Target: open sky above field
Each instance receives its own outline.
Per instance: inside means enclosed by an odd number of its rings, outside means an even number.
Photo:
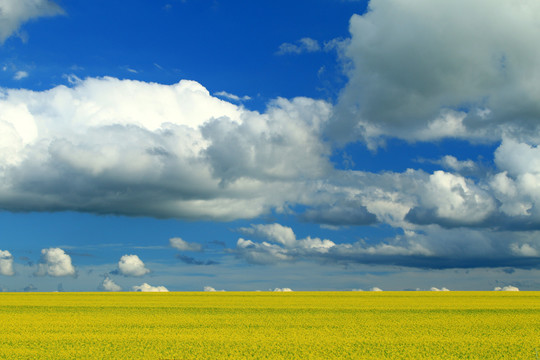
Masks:
[[[413,289],[489,290],[510,285],[526,290],[540,290],[540,27],[540,2],[533,0],[385,0],[357,1],[335,0],[284,1],[158,0],[77,1],[69,0],[0,0],[0,287],[7,291],[77,291],[151,289],[161,286],[171,290],[261,290],[290,288],[294,290]]]

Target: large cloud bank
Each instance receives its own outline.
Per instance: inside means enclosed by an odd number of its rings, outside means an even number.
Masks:
[[[333,133],[337,138],[390,136],[413,140],[425,140],[451,137],[496,139],[503,133],[508,132],[528,136],[537,129],[540,110],[538,106],[540,73],[540,51],[534,45],[540,37],[540,4],[534,0],[511,1],[499,0],[463,0],[440,2],[425,0],[403,2],[399,0],[371,0],[367,14],[353,16],[350,22],[351,39],[344,54],[351,63],[350,80],[342,94],[337,111],[337,122],[333,124]]]
[[[294,193],[302,194],[297,180],[318,177],[331,168],[326,157],[330,149],[319,140],[322,124],[328,120],[331,107],[325,102],[302,98],[291,100],[279,99],[270,104],[266,113],[260,114],[212,97],[204,87],[194,81],[182,81],[171,86],[109,78],[83,80],[72,87],[59,86],[48,91],[4,90],[0,104],[0,207],[12,211],[42,210],[51,211],[67,210],[161,217],[200,218],[227,220],[254,217],[282,205]]]

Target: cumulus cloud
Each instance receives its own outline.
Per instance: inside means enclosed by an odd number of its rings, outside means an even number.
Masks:
[[[539,82],[540,50],[530,46],[540,35],[537,24],[540,18],[540,6],[536,0],[525,0],[517,3],[500,0],[457,0],[442,4],[427,0],[403,2],[399,0],[370,0],[367,14],[353,16],[350,21],[351,38],[345,51],[345,59],[351,62],[348,84],[341,94],[330,133],[338,139],[362,138],[367,139],[383,136],[392,136],[412,140],[425,140],[449,137],[498,139],[506,131],[514,131],[524,135],[537,133],[538,127],[536,120],[540,114],[537,102],[539,91],[535,84]]]
[[[451,291],[445,287],[439,288],[435,287],[432,287],[431,286],[430,291]]]
[[[214,288],[210,286],[204,286],[204,292],[225,292],[225,290],[217,290]]]
[[[168,292],[169,290],[164,286],[152,286],[146,283],[141,284],[143,285],[134,286],[132,287],[132,291],[139,292]]]
[[[498,287],[496,287],[495,286],[494,291],[519,291],[519,288],[515,287],[510,285],[511,286]]]
[[[471,181],[461,176],[441,171],[436,171],[429,177],[429,181],[425,186],[423,192],[419,193],[420,203],[422,207],[412,209],[407,216],[407,220],[418,223],[437,223],[447,226],[453,226],[477,224],[487,219],[496,209],[496,203],[490,194],[486,191],[477,186]]]
[[[40,276],[48,275],[53,277],[66,276],[75,276],[75,269],[72,263],[71,258],[63,249],[57,248],[49,248],[47,249],[41,249],[41,255],[40,262],[38,265],[38,270],[36,274]]]
[[[0,103],[0,208],[11,211],[52,211],[71,210],[98,213],[198,219],[229,220],[255,217],[275,209],[280,210],[288,203],[303,201],[303,182],[314,181],[332,168],[328,158],[331,149],[321,138],[322,129],[330,116],[331,107],[327,102],[304,98],[290,100],[278,99],[270,103],[265,113],[253,112],[211,96],[204,87],[194,81],[181,81],[177,84],[164,85],[108,78],[77,80],[72,87],[59,86],[46,91],[5,90]]]
[[[169,241],[170,245],[174,248],[181,251],[188,251],[199,252],[203,251],[202,245],[197,243],[193,243],[187,242],[182,239],[178,237],[177,237],[169,239]]]
[[[384,262],[384,259],[407,256],[417,256],[424,257],[432,254],[419,243],[405,239],[398,239],[393,243],[381,243],[374,245],[368,245],[362,242],[337,244],[328,239],[313,238],[309,236],[298,240],[290,228],[277,224],[270,225],[252,225],[251,229],[243,228],[244,232],[249,233],[252,229],[253,234],[264,235],[268,241],[256,242],[242,238],[238,239],[236,248],[234,252],[240,257],[251,263],[258,264],[269,264],[307,259],[323,262],[358,262],[371,263]],[[288,241],[283,241],[283,237],[278,235],[288,234]]]
[[[0,3],[0,44],[5,42],[7,38],[17,33],[20,27],[23,23],[35,18],[53,16],[63,14],[63,10],[58,5],[52,1],[46,0],[2,0]]]
[[[513,253],[519,256],[530,257],[537,257],[539,256],[539,252],[534,248],[530,245],[525,243],[520,245],[516,243],[512,243],[510,247]]]
[[[475,162],[471,160],[467,160],[461,161],[455,157],[450,155],[443,156],[443,158],[436,162],[440,164],[447,169],[458,172],[473,172],[477,170],[477,166]]]
[[[151,271],[145,267],[145,265],[140,258],[136,255],[125,255],[120,258],[118,263],[118,267],[119,273],[125,276],[132,276],[139,277],[145,275]]]
[[[106,291],[117,292],[115,291],[120,291],[122,290],[121,286],[120,286],[114,282],[109,276],[105,277],[100,287],[102,289]]]
[[[14,275],[13,264],[13,257],[9,251],[5,250],[0,250],[0,273],[1,275],[10,276]]]
[[[383,290],[381,288],[377,287],[373,287],[368,291],[377,292],[382,292]]]
[[[293,290],[289,288],[276,288],[272,291],[275,292],[293,292]]]
[[[296,242],[296,237],[293,231],[290,227],[283,226],[277,223],[272,224],[266,224],[268,225],[261,224],[253,225],[249,228],[240,228],[239,231],[249,235],[253,235],[262,237],[267,238],[273,241],[286,246],[294,246]]]

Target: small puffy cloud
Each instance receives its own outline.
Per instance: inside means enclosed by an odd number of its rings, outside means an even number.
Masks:
[[[217,290],[214,288],[210,286],[204,286],[204,292],[225,292],[225,290]]]
[[[455,157],[450,155],[446,155],[438,161],[436,162],[446,168],[458,172],[471,172],[476,170],[477,166],[475,162],[471,160],[467,160],[461,161]]]
[[[381,288],[377,287],[373,287],[368,291],[377,292],[382,292],[383,290]]]
[[[511,286],[498,287],[496,287],[495,286],[494,291],[519,291],[519,288],[515,287],[510,285]]]
[[[535,248],[530,245],[525,243],[520,245],[516,243],[514,243],[510,245],[510,247],[511,251],[516,255],[526,257],[538,257],[539,253]]]
[[[14,76],[14,80],[21,80],[28,77],[29,76],[28,72],[24,71],[17,71]]]
[[[365,290],[358,288],[357,289],[353,289],[350,291],[357,292],[362,292]]]
[[[278,55],[293,54],[297,54],[315,52],[321,51],[321,47],[318,41],[308,37],[300,39],[296,44],[289,43],[285,43],[281,44],[277,53]]]
[[[2,0],[0,3],[0,44],[5,42],[6,39],[12,35],[17,33],[21,25],[29,20],[41,17],[53,16],[63,14],[63,10],[55,3],[49,0]]]
[[[275,288],[275,289],[271,291],[275,292],[293,292],[293,290],[289,288]]]
[[[169,291],[166,287],[162,286],[152,286],[146,283],[144,283],[141,285],[132,287],[132,291],[139,292],[167,292]]]
[[[174,238],[169,239],[170,246],[171,246],[176,249],[182,251],[188,251],[199,252],[203,251],[203,248],[201,244],[189,242],[184,241],[183,239],[178,237],[174,237]]]
[[[251,225],[251,228],[241,228],[238,230],[245,234],[257,236],[266,238],[273,242],[276,242],[287,247],[291,247],[295,246],[296,242],[296,237],[293,231],[290,227],[283,226],[277,223],[264,225],[262,224],[255,225]]]
[[[290,255],[288,250],[283,248],[279,245],[271,244],[267,242],[257,243],[250,240],[239,238],[236,247],[235,251],[238,256],[243,258],[250,263],[259,264],[272,264],[281,261],[285,261],[292,260],[294,257]]]
[[[0,274],[3,275],[8,276],[12,276],[14,275],[13,264],[13,257],[9,251],[5,250],[0,250]]]
[[[75,275],[75,269],[72,264],[71,258],[63,249],[57,248],[49,248],[47,249],[41,249],[41,255],[40,262],[38,265],[38,270],[36,274],[40,276],[48,275],[55,277],[62,276]]]
[[[451,291],[445,287],[442,288],[432,287],[431,286],[430,291]]]
[[[125,255],[120,258],[118,263],[118,267],[119,273],[125,276],[132,276],[139,277],[144,275],[150,272],[150,270],[146,268],[142,260],[136,255]]]
[[[102,289],[106,291],[116,292],[117,291],[121,291],[122,289],[121,287],[114,282],[109,276],[105,277],[100,287]]]

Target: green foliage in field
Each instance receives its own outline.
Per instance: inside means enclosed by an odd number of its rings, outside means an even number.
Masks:
[[[535,348],[540,348],[540,292],[505,293],[501,292],[394,292],[374,293],[317,292],[261,293],[35,293],[31,294],[9,293],[0,294],[0,359],[240,359],[245,358],[294,359],[536,359]]]

